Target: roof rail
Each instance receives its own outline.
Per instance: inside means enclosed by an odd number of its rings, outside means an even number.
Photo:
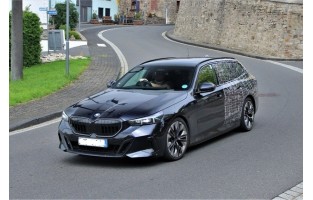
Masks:
[[[176,58],[174,57],[165,57],[163,58],[159,58],[146,61],[138,65],[141,65],[149,62],[161,60],[170,59]]]
[[[220,59],[236,59],[232,57],[217,57],[215,58],[211,58],[211,60],[214,60],[217,59],[215,60]]]
[[[198,63],[198,65],[208,61],[211,61],[223,59],[236,59],[232,57],[219,57],[213,58],[209,57],[205,57],[203,57],[208,59],[206,60],[201,61],[203,62]]]
[[[226,59],[236,59],[232,57],[218,57],[214,58],[208,57],[196,57],[199,58],[207,58],[207,59],[199,63],[199,64],[204,62],[213,60]],[[172,59],[179,58],[177,57],[166,57],[162,58],[159,58],[146,61],[138,65],[142,65],[145,64],[149,62],[161,60]],[[183,56],[182,58],[184,58]]]

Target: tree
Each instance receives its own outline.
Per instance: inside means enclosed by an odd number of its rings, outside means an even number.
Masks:
[[[57,3],[55,6],[56,11],[57,9],[57,15],[54,16],[54,20],[56,29],[59,29],[60,26],[66,24],[66,1],[63,3]],[[74,3],[70,3],[69,8],[69,17],[70,15],[69,21],[69,25],[71,30],[72,30],[77,26],[78,20],[78,13]]]
[[[11,76],[12,80],[18,80],[23,78],[23,7],[22,0],[12,0],[12,14],[11,35],[11,66]]]

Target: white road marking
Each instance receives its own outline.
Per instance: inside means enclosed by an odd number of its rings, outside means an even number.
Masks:
[[[121,71],[120,76],[124,75],[128,70],[128,65],[125,57],[118,47],[110,41],[105,38],[104,38],[102,34],[107,31],[113,30],[115,29],[107,29],[109,30],[104,30],[98,33],[98,37],[111,46],[116,53],[120,61],[121,65]]]
[[[176,43],[182,45],[194,47],[206,49],[208,49],[203,47],[197,46],[192,45],[179,42],[173,40],[167,37],[166,34],[167,31],[166,31],[162,33],[162,37],[167,40],[171,42]],[[217,50],[212,49],[215,51]]]
[[[55,123],[59,123],[61,119],[62,118],[59,118],[49,121],[36,125],[26,128],[10,132],[9,135],[10,136],[18,134],[29,131],[36,129],[41,128],[45,126],[47,126]]]
[[[269,60],[267,60],[265,61],[276,65],[278,65],[286,68],[300,73],[303,74],[303,69],[299,68],[289,65],[273,61]]]
[[[106,47],[106,45],[104,44],[97,44],[97,46],[102,47]]]
[[[283,67],[303,74],[303,69],[300,69],[300,68],[285,64],[269,60],[264,60],[262,61],[268,62],[272,64],[278,65]],[[162,33],[163,38],[174,43],[180,44],[182,45],[195,47],[205,49],[209,49],[207,48],[198,46],[187,44],[186,44],[172,40],[166,36],[166,32],[168,31],[166,31]],[[210,50],[216,51],[218,50],[211,49]]]

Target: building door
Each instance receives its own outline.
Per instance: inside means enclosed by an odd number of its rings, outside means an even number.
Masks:
[[[106,8],[105,11],[105,16],[110,16],[110,8]]]
[[[80,18],[81,22],[87,22],[87,7],[81,7]]]
[[[98,11],[98,18],[102,19],[103,17],[103,8],[100,8],[99,6]]]

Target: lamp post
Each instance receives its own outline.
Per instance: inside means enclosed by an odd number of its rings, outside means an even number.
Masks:
[[[66,0],[66,75],[69,76],[69,0]]]
[[[168,3],[166,0],[165,5],[165,12],[166,24],[168,24]]]
[[[81,23],[81,0],[79,0],[79,23],[78,30],[80,33]]]

